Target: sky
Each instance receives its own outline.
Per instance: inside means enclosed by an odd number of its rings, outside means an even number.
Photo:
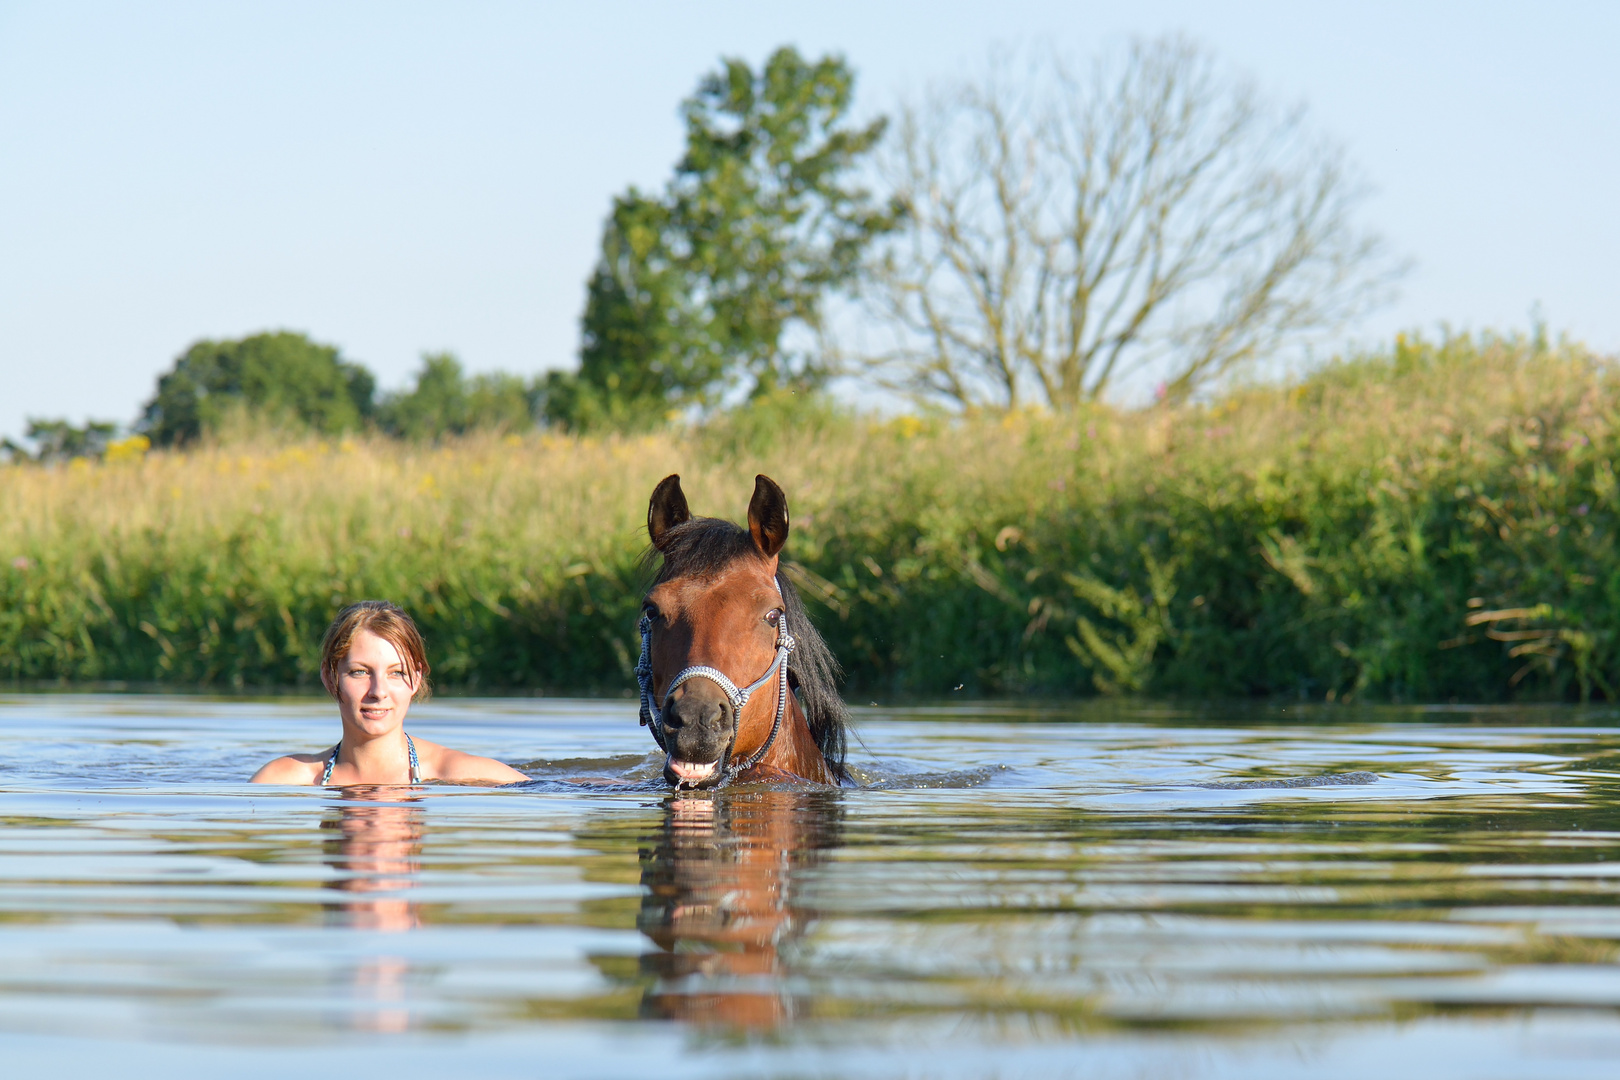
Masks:
[[[1138,37],[1178,31],[1200,42],[1280,104],[1304,103],[1316,129],[1339,141],[1372,190],[1360,218],[1412,264],[1398,300],[1344,331],[1345,346],[1378,344],[1401,330],[1526,329],[1536,309],[1553,331],[1620,353],[1616,258],[1620,250],[1620,121],[1620,3],[1391,3],[1043,2],[597,3],[141,3],[0,3],[0,436],[20,436],[27,416],[134,421],[158,377],[191,342],[283,328],[304,331],[373,369],[383,387],[406,386],[424,351],[453,349],[469,369],[533,373],[574,364],[585,285],[611,198],[631,184],[660,188],[680,152],[679,102],[723,55],[759,62],[778,45],[843,54],[857,71],[859,110],[873,116],[941,81],[981,70],[992,48],[1047,47],[1079,60]]]

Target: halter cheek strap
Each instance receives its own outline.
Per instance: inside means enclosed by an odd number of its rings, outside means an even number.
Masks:
[[[665,692],[663,706],[676,688],[692,678],[705,678],[719,685],[733,707],[733,746],[742,711],[754,693],[774,678],[778,680],[778,700],[772,729],[764,743],[746,760],[738,764],[726,764],[722,776],[722,784],[758,764],[773,745],[784,719],[789,691],[789,657],[797,643],[786,627],[785,613],[778,617],[776,650],[773,661],[761,677],[746,687],[739,689],[729,677],[714,667],[698,665],[685,668],[676,675]],[[654,699],[650,649],[651,619],[644,615],[640,621],[641,653],[635,670],[640,690],[640,724],[648,727],[660,749],[669,753],[662,717],[662,707]]]

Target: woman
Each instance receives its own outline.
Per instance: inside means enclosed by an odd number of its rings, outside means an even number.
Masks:
[[[425,740],[413,740],[404,730],[404,720],[412,701],[426,697],[429,669],[421,636],[408,613],[387,601],[365,601],[346,607],[328,629],[322,644],[321,679],[339,705],[343,737],[328,753],[286,755],[267,764],[254,774],[251,782],[335,786],[367,784],[396,785],[432,780],[456,783],[508,783],[525,781],[530,778],[499,761],[453,750]]]

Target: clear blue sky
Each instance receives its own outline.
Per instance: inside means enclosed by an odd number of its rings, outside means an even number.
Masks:
[[[1538,302],[1551,326],[1608,351],[1620,350],[1620,209],[1620,4],[1030,2],[612,3],[4,3],[0,3],[0,434],[20,434],[25,415],[132,420],[158,374],[193,340],[284,327],[306,331],[372,367],[385,387],[404,384],[423,350],[453,348],[473,370],[533,371],[572,364],[584,284],[610,197],[629,184],[660,185],[679,152],[678,102],[721,54],[759,60],[778,44],[843,52],[859,71],[862,109],[876,112],[931,81],[979,66],[992,44],[1050,44],[1079,57],[1134,35],[1186,31],[1282,101],[1307,103],[1317,126],[1342,142],[1376,190],[1364,218],[1416,264],[1398,303],[1353,329],[1352,339],[1371,343],[1404,328],[1523,328]]]

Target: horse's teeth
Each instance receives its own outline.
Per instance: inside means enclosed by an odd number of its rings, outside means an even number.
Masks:
[[[671,770],[681,780],[690,782],[705,779],[714,772],[717,763],[693,763],[671,758],[667,759]]]

